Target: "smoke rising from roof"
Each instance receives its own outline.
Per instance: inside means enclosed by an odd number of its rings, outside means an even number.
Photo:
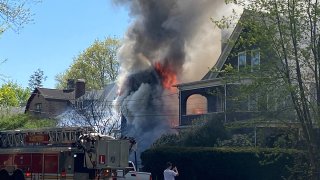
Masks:
[[[173,119],[177,121],[178,115],[178,97],[170,97],[170,92],[163,88],[161,84],[161,77],[154,69],[154,65],[158,63],[176,74],[179,81],[200,80],[203,75],[207,72],[209,67],[212,67],[220,52],[221,47],[220,42],[220,30],[215,29],[209,17],[216,17],[225,12],[226,8],[223,0],[119,0],[114,0],[115,4],[126,5],[130,10],[130,14],[134,20],[127,32],[124,43],[119,52],[119,58],[121,66],[120,71],[120,77],[121,96],[118,101],[123,105],[124,116],[126,117],[128,134],[137,137],[146,137],[150,142],[142,141],[147,146],[151,144],[153,140],[159,137],[161,133],[169,131],[170,124]]]
[[[174,69],[181,81],[199,80],[205,74],[209,67],[213,66],[220,52],[220,32],[211,21],[209,17],[220,17],[223,15],[228,16],[227,12],[231,13],[231,7],[225,5],[224,0],[129,0],[113,0],[117,4],[126,5],[130,10],[130,14],[134,21],[128,30],[122,47],[119,54],[119,59],[121,59],[121,74],[120,79],[124,79],[128,73],[132,73],[143,70],[150,67],[154,62],[160,61],[164,64],[170,65]],[[193,76],[183,77],[179,76],[183,72],[192,72]]]

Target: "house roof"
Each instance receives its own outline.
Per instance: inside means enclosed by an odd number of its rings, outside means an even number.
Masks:
[[[68,100],[74,100],[74,91],[72,90],[62,90],[56,89],[40,88],[36,88],[41,95],[46,99],[51,99]]]
[[[44,97],[46,99],[53,99],[57,100],[68,101],[72,103],[74,103],[75,98],[74,97],[74,90],[61,90],[57,89],[39,88],[35,88],[35,89],[32,93],[27,102],[25,111],[29,110],[30,104],[35,95],[40,95]]]
[[[175,85],[180,91],[183,90],[187,90],[203,88],[208,87],[216,86],[220,86],[225,84],[225,81],[221,78],[216,78],[212,79],[208,79],[197,81],[185,83],[183,83]]]

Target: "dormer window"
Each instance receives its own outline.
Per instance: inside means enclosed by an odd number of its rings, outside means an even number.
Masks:
[[[243,52],[238,53],[238,70],[242,69],[246,67],[246,52],[245,51]]]
[[[260,51],[258,50],[254,50],[252,51],[251,52],[251,70],[252,72],[256,70],[259,70],[260,68]]]

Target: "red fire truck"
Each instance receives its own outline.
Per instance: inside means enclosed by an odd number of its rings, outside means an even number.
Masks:
[[[55,128],[28,130],[22,130],[4,131],[0,132],[0,180],[65,180],[70,179],[79,180],[102,179],[109,179],[116,170],[122,170],[125,172],[128,165],[128,159],[130,147],[132,147],[132,141],[128,139],[115,139],[109,136],[105,136],[95,133],[89,128],[77,128]]]

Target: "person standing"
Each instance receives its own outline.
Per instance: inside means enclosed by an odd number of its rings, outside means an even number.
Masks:
[[[174,180],[176,175],[177,176],[179,175],[178,171],[176,167],[172,168],[172,164],[171,162],[167,162],[167,169],[165,169],[163,175],[164,173],[164,180]]]

